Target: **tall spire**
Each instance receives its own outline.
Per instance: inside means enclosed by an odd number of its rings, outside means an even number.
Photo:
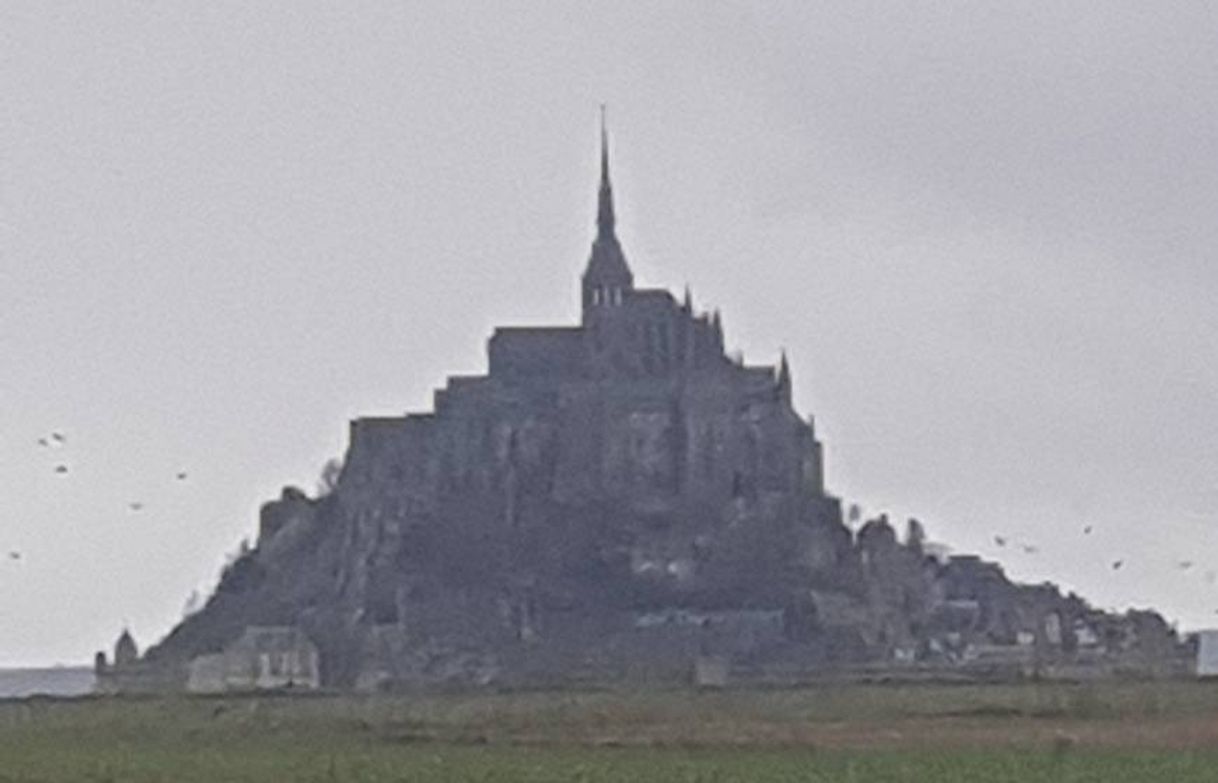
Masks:
[[[605,118],[605,106],[601,105],[601,173],[598,198],[596,235],[592,244],[591,254],[581,280],[583,316],[585,324],[593,312],[612,312],[621,307],[628,298],[627,294],[633,289],[633,278],[615,232],[615,220],[610,179],[608,153],[608,136]]]
[[[597,221],[598,237],[608,238],[614,236],[615,224],[615,218],[609,169],[608,137],[606,123],[606,105],[601,103],[601,174],[598,199],[598,208]]]

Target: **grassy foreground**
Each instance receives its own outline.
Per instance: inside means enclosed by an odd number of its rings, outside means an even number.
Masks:
[[[781,691],[541,693],[413,698],[345,696],[42,700],[0,702],[0,781],[631,781],[944,781],[1098,781],[1218,781],[1218,684],[1182,682],[999,686],[850,686]]]

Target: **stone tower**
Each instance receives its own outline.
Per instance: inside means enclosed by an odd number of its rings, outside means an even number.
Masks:
[[[114,654],[114,666],[119,668],[131,666],[139,660],[139,655],[138,648],[133,638],[128,629],[124,628],[115,645]]]

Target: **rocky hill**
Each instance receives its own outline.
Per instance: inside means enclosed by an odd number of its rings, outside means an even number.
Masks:
[[[228,566],[213,597],[140,660],[133,671],[184,672],[192,660],[222,652],[250,627],[297,627],[319,648],[322,682],[333,686],[394,687],[457,682],[471,684],[689,678],[691,671],[805,673],[848,666],[915,667],[1151,667],[1176,656],[1179,641],[1158,615],[1108,616],[1050,586],[1016,586],[994,565],[969,556],[942,560],[926,553],[920,526],[911,521],[903,541],[886,518],[871,519],[853,534],[823,482],[822,449],[811,420],[792,408],[792,372],[787,364],[753,366],[726,355],[721,315],[699,312],[688,293],[679,301],[665,290],[637,288],[616,234],[607,149],[603,153],[596,236],[580,287],[582,318],[577,326],[497,329],[488,344],[488,374],[449,378],[430,413],[352,421],[348,450],[334,488],[318,498],[290,488],[262,509],[257,544]]]

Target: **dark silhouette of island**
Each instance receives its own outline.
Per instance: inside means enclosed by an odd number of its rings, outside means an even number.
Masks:
[[[227,567],[213,596],[141,658],[126,638],[118,662],[97,661],[103,688],[187,688],[200,691],[268,687],[412,688],[437,685],[496,686],[614,682],[790,683],[820,676],[1072,676],[1132,671],[1160,674],[1180,668],[1189,651],[1154,612],[1104,613],[1052,585],[1014,585],[997,565],[971,556],[935,557],[918,522],[910,520],[903,540],[885,516],[863,521],[856,534],[844,523],[841,505],[824,487],[822,447],[811,418],[792,407],[793,373],[784,355],[776,365],[753,365],[727,355],[720,313],[699,311],[687,290],[680,301],[666,290],[637,287],[617,233],[608,145],[603,125],[595,239],[579,286],[583,314],[578,325],[496,329],[489,341],[487,375],[450,377],[428,413],[354,420],[343,466],[316,498],[290,487],[262,509],[257,542]]]

